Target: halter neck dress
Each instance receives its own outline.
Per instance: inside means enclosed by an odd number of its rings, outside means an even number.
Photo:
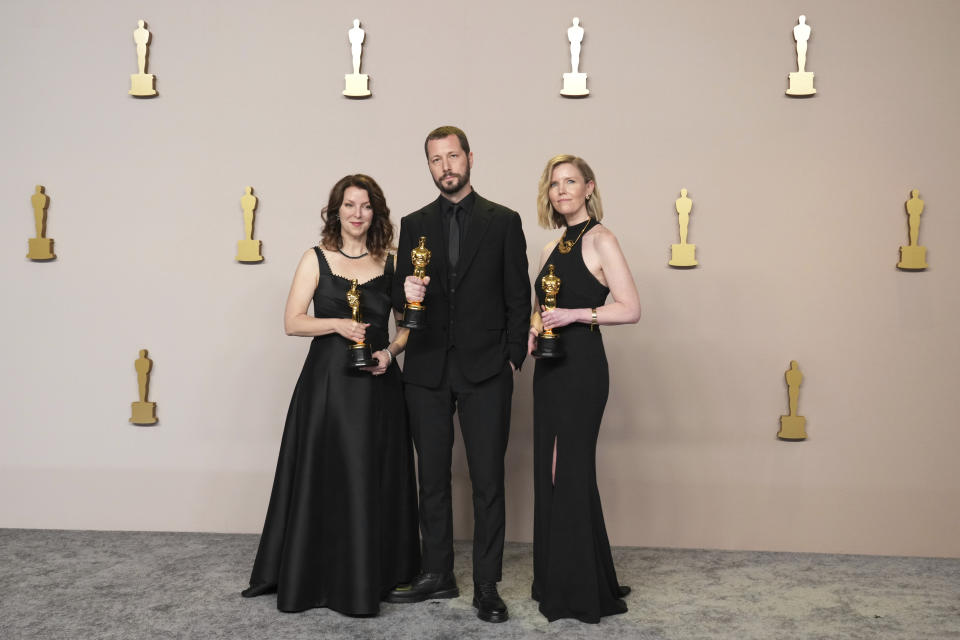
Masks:
[[[565,352],[562,359],[537,359],[534,377],[534,581],[531,595],[538,601],[541,613],[551,621],[561,618],[574,618],[595,624],[603,617],[627,611],[615,572],[596,479],[596,446],[609,388],[608,368],[600,328],[580,323],[574,323],[556,330]],[[566,255],[554,248],[534,284],[542,305],[544,301],[540,281],[552,263],[561,282],[556,305],[561,308],[592,308],[602,306],[610,292],[584,265],[581,238]],[[577,238],[586,225],[594,226],[600,224],[592,219],[566,230],[566,239]],[[557,453],[555,482],[551,476],[555,441]]]

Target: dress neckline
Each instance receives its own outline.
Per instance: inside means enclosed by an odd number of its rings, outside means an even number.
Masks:
[[[569,237],[571,234],[574,238],[588,225],[595,222],[592,217],[587,217],[589,218],[585,221],[572,226],[567,226],[565,232]]]
[[[339,278],[351,284],[354,279],[352,279],[334,272],[322,248],[318,246],[316,248],[318,254],[322,257],[325,264],[330,275],[336,278]],[[363,286],[372,282],[386,275],[386,268],[385,271],[380,274],[362,282],[358,282],[358,286]]]

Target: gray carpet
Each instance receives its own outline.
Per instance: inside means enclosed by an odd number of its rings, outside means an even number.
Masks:
[[[615,548],[614,555],[621,582],[633,586],[627,614],[604,619],[598,626],[566,620],[547,624],[529,598],[532,547],[526,544],[507,544],[501,592],[510,608],[511,620],[497,626],[478,621],[471,606],[470,544],[457,544],[457,576],[464,594],[458,599],[410,605],[384,605],[378,618],[354,619],[323,609],[288,615],[275,610],[275,595],[243,600],[238,592],[245,587],[258,540],[256,535],[60,531],[0,529],[0,639],[108,639],[225,638],[236,639],[405,638],[442,639],[554,637],[620,639],[754,638],[799,639],[960,639],[960,560],[634,548]]]

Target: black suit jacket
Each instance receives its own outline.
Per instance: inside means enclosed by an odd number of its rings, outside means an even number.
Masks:
[[[509,359],[519,369],[526,355],[531,302],[526,246],[519,213],[482,198],[477,194],[456,270],[458,274],[455,289],[448,281],[448,241],[443,232],[440,199],[401,219],[397,264],[393,285],[393,301],[395,308],[402,311],[405,304],[403,281],[414,271],[409,254],[423,236],[432,255],[425,274],[431,277],[423,303],[426,308],[426,329],[411,330],[406,349],[403,373],[404,381],[427,387],[438,387],[444,372],[448,348],[448,332],[453,332],[454,342],[465,377],[472,382],[479,382],[500,373]]]

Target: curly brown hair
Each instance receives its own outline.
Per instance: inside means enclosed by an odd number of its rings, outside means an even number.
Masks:
[[[342,249],[341,225],[339,213],[346,189],[350,186],[365,190],[368,195],[373,212],[373,218],[367,232],[366,243],[368,252],[376,258],[382,259],[392,247],[394,229],[389,217],[390,212],[381,188],[373,178],[363,174],[352,174],[341,179],[332,187],[327,204],[322,210],[321,214],[324,224],[321,233],[321,245],[328,250]]]

